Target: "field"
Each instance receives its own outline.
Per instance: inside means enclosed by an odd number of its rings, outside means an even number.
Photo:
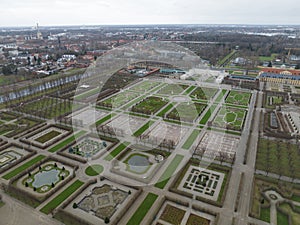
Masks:
[[[150,115],[150,114],[154,114],[158,111],[164,106],[168,103],[168,101],[163,99],[163,98],[151,96],[146,98],[145,99],[136,105],[131,108],[131,111]]]
[[[46,156],[43,155],[39,155],[37,156],[31,160],[18,167],[10,172],[3,176],[4,179],[8,180],[25,170],[31,166],[45,158]]]
[[[165,221],[174,225],[180,225],[183,218],[185,214],[185,211],[183,210],[168,204],[167,204],[160,218],[161,219]]]
[[[50,149],[48,151],[53,153],[54,152],[55,152],[61,149],[67,145],[68,144],[76,140],[76,138],[77,138],[85,134],[87,132],[85,131],[79,131],[79,132],[61,142]]]
[[[62,192],[54,198],[40,210],[42,212],[46,214],[48,214],[58,206],[66,199],[82,186],[85,183],[79,180],[77,180],[74,182]]]
[[[207,219],[196,215],[195,214],[191,214],[189,217],[187,222],[186,225],[210,225],[210,220]]]
[[[190,148],[200,133],[200,130],[193,130],[193,131],[186,141],[183,145],[182,148],[187,149],[187,150],[190,149]]]
[[[280,224],[285,225],[285,224],[289,225],[288,223],[288,219],[287,215],[291,216],[292,224],[300,224],[300,213],[296,213],[288,203],[284,203],[280,205],[280,207],[284,212],[286,214],[280,213],[277,209],[277,214],[279,214],[277,218],[277,224]]]
[[[81,105],[76,103],[73,104],[73,102],[65,99],[46,97],[44,97],[24,104],[23,105],[16,108],[18,111],[29,114],[44,118],[50,119],[71,113],[73,109],[74,110],[78,109],[82,106]]]
[[[103,106],[109,108],[117,108],[124,105],[125,104],[129,102],[139,96],[139,94],[134,92],[126,91],[122,92],[120,92],[117,94],[105,100],[98,102],[98,104],[96,105]]]
[[[259,139],[257,155],[256,162],[256,168],[263,171],[272,173],[293,178],[300,178],[300,160],[299,149],[296,144],[291,144],[287,142],[276,141],[265,139]]]
[[[91,176],[96,176],[103,172],[104,169],[102,165],[98,164],[93,164],[95,165],[91,165],[86,168],[85,173],[86,175]]]
[[[162,189],[163,189],[168,182],[169,180],[172,176],[178,166],[182,160],[183,160],[184,156],[177,154],[168,166],[162,175],[159,179],[159,180],[155,185],[155,187]]]
[[[251,97],[251,93],[246,92],[242,92],[236,91],[231,90],[225,100],[225,103],[233,104],[235,105],[248,106]]]
[[[218,105],[211,105],[211,106],[207,111],[200,121],[200,124],[205,125],[210,118],[212,113],[213,113],[217,106]]]
[[[145,82],[139,83],[136,85],[130,88],[131,91],[144,92],[146,92],[150,90],[159,85],[161,84],[159,82],[149,81],[143,81]]]
[[[213,121],[213,125],[221,128],[225,128],[228,129],[241,131],[243,127],[244,121],[246,117],[247,111],[243,109],[234,108],[230,107],[221,107]]]
[[[144,200],[136,211],[132,216],[128,222],[127,225],[132,225],[141,224],[141,222],[154,203],[158,197],[158,196],[152,193],[149,193],[145,198]]]
[[[175,84],[168,84],[168,85],[164,87],[158,91],[158,94],[167,95],[177,95],[183,92],[188,86],[189,85]]]
[[[7,137],[12,137],[21,133],[33,127],[42,122],[39,120],[25,117],[21,118],[23,117],[19,118],[15,121],[11,122],[7,124],[0,124],[0,135],[4,135]]]
[[[209,100],[210,99],[214,97],[217,92],[217,89],[202,87],[198,87],[190,94],[190,98],[191,97],[195,99]]]
[[[205,109],[207,105],[206,104],[196,103],[180,103],[180,104],[169,113],[168,113],[166,117],[169,119],[172,119],[187,122],[192,122],[200,116],[200,115]]]
[[[119,145],[104,158],[106,161],[110,161],[123,151],[130,143],[128,142],[124,142],[126,143],[122,143]]]
[[[56,137],[61,134],[61,133],[55,130],[53,130],[43,135],[36,139],[34,140],[36,141],[43,144],[44,143]]]

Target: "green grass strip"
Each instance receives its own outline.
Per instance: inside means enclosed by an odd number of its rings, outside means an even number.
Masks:
[[[143,219],[146,215],[147,213],[150,209],[158,197],[159,196],[152,193],[149,193],[145,198],[136,211],[132,216],[128,222],[127,225],[137,225],[141,224],[141,223]]]
[[[12,171],[3,176],[4,179],[8,180],[15,176],[21,172],[25,170],[36,163],[40,161],[46,157],[45,155],[39,155],[37,156],[31,160],[15,169]]]
[[[96,126],[97,126],[105,122],[110,119],[116,115],[117,114],[114,113],[110,114],[97,121],[96,122]]]
[[[200,130],[195,129],[188,138],[182,147],[182,148],[187,150],[190,149],[190,148],[200,133]]]
[[[62,192],[54,198],[40,210],[42,212],[46,214],[48,214],[54,209],[58,206],[71,195],[79,188],[85,183],[79,180],[77,180],[74,182]]]
[[[211,106],[204,116],[202,118],[200,122],[200,124],[205,125],[209,119],[211,115],[214,111],[217,106],[218,105],[211,105]]]
[[[93,89],[83,93],[76,96],[75,97],[74,99],[77,100],[81,100],[93,95],[98,94],[96,93],[100,93],[100,89],[98,88],[94,88],[96,89]]]
[[[215,102],[220,102],[221,100],[224,96],[227,91],[226,89],[223,89],[216,99]]]
[[[79,132],[72,136],[61,142],[55,146],[48,150],[49,152],[53,153],[59,150],[64,147],[68,144],[76,140],[76,138],[77,138],[85,134],[87,132],[85,131],[79,131]]]
[[[149,121],[136,131],[133,135],[133,136],[138,137],[139,136],[149,128],[149,127],[155,122],[151,120]]]
[[[163,189],[168,182],[171,177],[180,163],[184,157],[185,156],[181,155],[177,154],[168,166],[160,178],[158,182],[158,183],[155,184],[155,187],[162,189]]]
[[[114,158],[123,150],[130,144],[129,142],[126,142],[122,143],[115,148],[111,153],[110,151],[110,154],[105,157],[104,160],[109,161],[110,161]]]
[[[164,113],[167,113],[173,106],[173,104],[169,104],[156,115],[162,117],[166,114]]]
[[[186,90],[184,94],[186,95],[190,93],[191,93],[191,92],[195,87],[196,86],[192,86],[190,87]]]

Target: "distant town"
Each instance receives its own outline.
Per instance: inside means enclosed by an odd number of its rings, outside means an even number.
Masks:
[[[0,27],[0,224],[30,225],[51,224],[88,225],[98,224],[133,225],[295,225],[300,223],[300,25],[168,25],[60,26],[52,27],[36,23],[31,27]]]

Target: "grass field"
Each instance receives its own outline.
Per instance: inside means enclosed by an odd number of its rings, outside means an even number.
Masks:
[[[62,192],[54,198],[40,210],[42,212],[46,214],[48,214],[57,207],[65,200],[71,195],[79,188],[85,183],[79,180],[77,180],[74,182],[69,186]]]
[[[48,151],[53,153],[59,150],[64,147],[70,143],[74,141],[79,137],[85,134],[87,132],[85,131],[79,131],[79,132],[63,141],[58,144],[50,149]]]
[[[200,130],[195,129],[191,134],[183,145],[182,148],[185,148],[183,149],[189,150],[193,143],[196,139],[200,133]]]
[[[170,110],[171,110],[171,109],[174,105],[171,103],[169,104],[158,113],[157,116],[164,117],[165,114]]]
[[[205,125],[209,119],[210,119],[211,115],[214,111],[217,106],[218,105],[211,105],[211,106],[206,113],[202,118],[200,121],[200,124]]]
[[[141,224],[141,223],[143,219],[146,215],[147,213],[150,209],[158,197],[158,196],[152,193],[149,193],[145,198],[136,211],[132,216],[128,222],[127,225],[136,225]]]
[[[137,137],[139,136],[144,132],[150,127],[151,127],[151,125],[156,121],[149,120],[151,121],[149,121],[140,128],[135,132],[134,132],[133,136]]]
[[[109,161],[110,161],[114,158],[130,144],[129,142],[126,142],[122,143],[119,145],[104,158],[104,160]]]
[[[272,54],[270,55],[272,56],[259,56],[259,60],[262,61],[272,61],[276,58],[278,54],[274,53]]]
[[[245,109],[242,109],[230,107],[223,107],[225,106],[221,107],[213,121],[213,125],[221,128],[235,130],[241,131],[242,130],[245,118],[246,118],[247,112]]]
[[[294,178],[300,178],[300,158],[299,151],[297,145],[279,141],[264,139],[259,139],[257,155],[256,160],[256,168],[260,170],[281,175]]]
[[[190,215],[187,221],[186,225],[208,225],[212,224],[209,222],[211,221],[205,218],[194,214],[190,214]]]
[[[198,87],[190,94],[190,98],[191,97],[195,99],[209,100],[210,99],[214,97],[218,90],[217,89],[202,87]]]
[[[277,224],[282,225],[290,225],[288,220],[288,216],[284,214],[279,211],[277,211]],[[299,223],[294,223],[297,224]]]
[[[225,100],[225,104],[226,103],[237,105],[247,106],[249,104],[251,96],[251,93],[245,92],[235,91],[231,90]]]
[[[120,92],[117,94],[105,100],[98,102],[98,105],[110,108],[117,108],[127,103],[135,98],[139,96],[139,94],[135,92],[125,91],[124,92]]]
[[[168,85],[159,90],[158,93],[164,95],[177,95],[181,93],[187,88],[188,88],[188,85],[178,84],[168,84]]]
[[[36,163],[40,161],[46,157],[45,155],[39,155],[29,161],[20,166],[3,176],[4,179],[8,180],[20,173],[22,172]]]
[[[152,96],[146,98],[145,99],[136,105],[131,108],[132,113],[133,112],[137,112],[150,115],[150,114],[154,114],[158,111],[164,106],[168,103],[168,101],[163,99],[163,98]]]
[[[96,176],[103,172],[104,169],[102,165],[98,164],[93,164],[95,165],[91,165],[86,168],[85,173],[86,175],[91,176]]]
[[[175,107],[172,111],[168,113],[166,117],[169,119],[180,120],[180,121],[189,122],[193,122],[203,111],[208,106],[205,104],[191,102],[193,103],[181,103]]]
[[[43,135],[36,139],[34,140],[36,141],[43,144],[44,143],[56,137],[61,134],[60,132],[53,130]]]
[[[266,208],[262,208],[261,206],[260,213],[260,220],[262,220],[266,222],[270,223],[270,207]]]
[[[96,126],[100,125],[105,122],[107,121],[116,115],[117,114],[113,113],[111,114],[110,114],[102,118],[97,121],[96,121],[95,125],[96,123]]]
[[[160,84],[160,82],[158,82],[147,80],[149,81],[146,81],[139,83],[136,85],[130,88],[131,91],[144,92],[146,92],[152,89]]]
[[[287,203],[284,203],[280,205],[280,207],[288,216],[289,214],[292,220],[292,224],[300,224],[300,213],[298,213],[294,212],[291,206]],[[286,215],[282,215],[279,217],[283,217],[279,219],[282,221],[286,221]],[[285,224],[283,223],[277,223],[280,224]],[[288,224],[287,222],[286,224]],[[277,212],[278,214],[278,211]]]
[[[162,175],[159,180],[155,185],[155,187],[162,189],[163,189],[168,182],[171,177],[182,160],[183,160],[184,156],[182,155],[177,154],[174,158],[170,163]]]
[[[223,89],[217,97],[215,101],[217,103],[219,103],[220,102],[227,92],[227,90]]]
[[[75,96],[74,99],[79,101],[82,100],[83,100],[89,97],[100,93],[102,91],[98,88],[97,88],[90,90],[83,93]]]

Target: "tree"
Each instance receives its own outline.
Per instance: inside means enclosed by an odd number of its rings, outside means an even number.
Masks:
[[[268,67],[272,67],[272,62],[270,61],[269,60]]]
[[[107,216],[104,220],[104,221],[107,225],[110,221],[110,220]]]
[[[78,208],[78,207],[77,203],[73,203],[73,207],[74,209]]]

